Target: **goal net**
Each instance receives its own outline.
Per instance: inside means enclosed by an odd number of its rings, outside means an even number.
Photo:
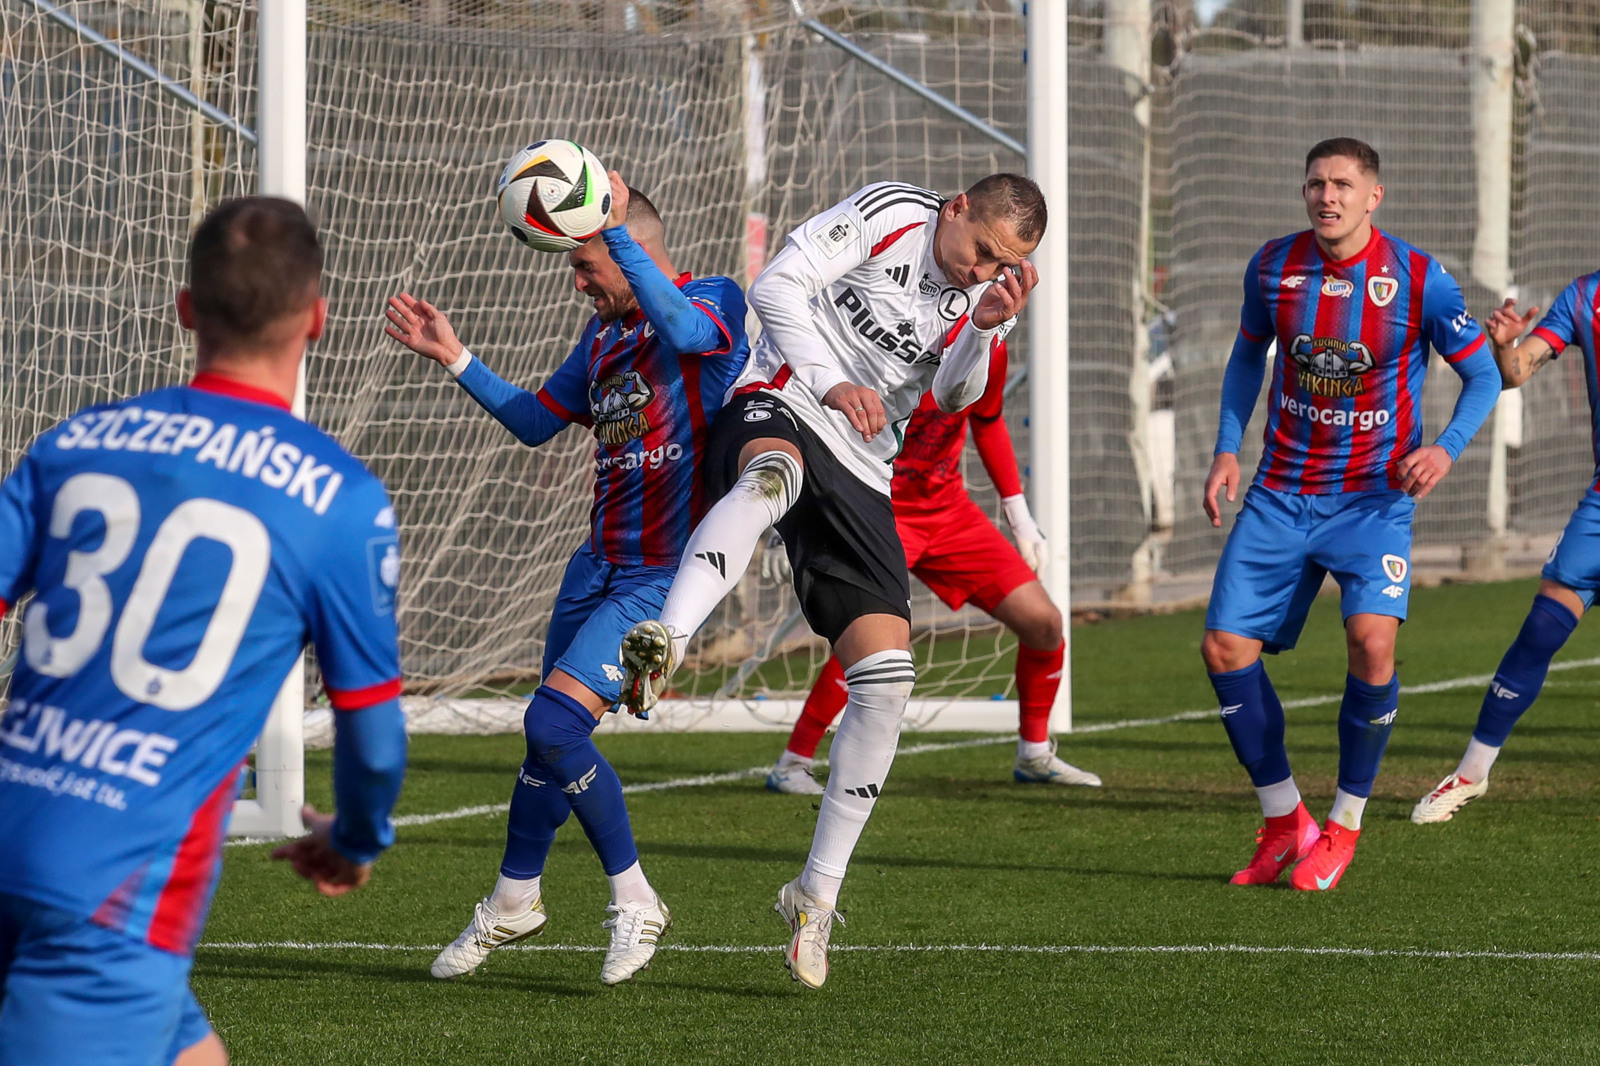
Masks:
[[[565,357],[587,313],[561,257],[531,254],[504,233],[491,201],[494,178],[512,150],[542,135],[589,145],[663,208],[674,258],[687,270],[748,280],[794,225],[868,182],[892,177],[952,193],[992,170],[1023,169],[1027,161],[842,52],[805,24],[812,18],[1014,138],[1026,137],[1026,26],[1017,0],[811,0],[801,6],[742,0],[312,0],[309,25],[308,204],[327,241],[329,330],[311,358],[307,409],[388,483],[403,523],[402,640],[409,706],[431,728],[501,728],[539,678],[548,615],[568,556],[585,537],[592,491],[591,441],[572,430],[536,450],[522,447],[429,364],[397,348],[380,330],[384,298],[404,289],[446,308],[469,346],[507,379],[533,388]],[[1147,42],[1158,67],[1138,76],[1110,61],[1106,3],[1073,2],[1069,55],[1031,58],[1069,64],[1071,200],[1051,208],[1070,225],[1072,471],[1029,469],[1026,381],[1014,391],[1007,418],[1029,479],[1071,477],[1074,600],[1103,606],[1202,596],[1221,541],[1190,504],[1215,431],[1217,388],[1236,322],[1240,265],[1263,238],[1298,227],[1296,160],[1336,111],[1383,151],[1391,192],[1383,224],[1435,252],[1463,279],[1472,238],[1466,2],[1316,7],[1295,45],[1276,4],[1199,5],[1155,3]],[[170,308],[191,224],[220,197],[254,190],[257,159],[245,136],[199,114],[178,89],[251,126],[256,108],[255,5],[237,0],[71,0],[56,7],[41,0],[0,0],[0,466],[9,469],[29,439],[81,405],[183,379],[193,362]],[[1589,107],[1600,81],[1588,5],[1523,2],[1524,56],[1519,66],[1512,263],[1526,300],[1542,303],[1589,262],[1595,216]],[[792,719],[826,652],[799,617],[775,550],[765,550],[695,643],[661,728],[766,727]],[[920,678],[913,724],[1010,727],[1014,640],[977,611],[950,612],[919,587],[913,613]],[[1507,458],[1510,530],[1531,543],[1558,530],[1587,467],[1581,374],[1565,361],[1529,386],[1522,432]],[[1419,516],[1419,546],[1458,561],[1486,538],[1487,446],[1482,437]],[[1426,418],[1436,431],[1452,400],[1453,375],[1435,371]],[[998,520],[995,496],[969,451],[973,497]],[[1012,367],[1027,365],[1027,323],[1012,336]],[[93,46],[67,19],[107,38]],[[15,611],[0,636],[15,647]],[[1475,310],[1489,297],[1466,280]]]

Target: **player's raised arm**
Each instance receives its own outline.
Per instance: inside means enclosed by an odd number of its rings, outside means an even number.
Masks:
[[[810,299],[872,256],[867,226],[854,202],[848,200],[816,216],[790,234],[783,249],[750,285],[749,300],[792,372],[823,405],[843,413],[869,443],[887,422],[880,397],[872,390],[849,381],[840,364],[815,329],[809,309]]]
[[[540,393],[533,393],[502,380],[460,342],[444,313],[424,300],[403,292],[387,301],[385,332],[409,349],[440,364],[483,407],[525,445],[539,446],[573,422],[587,424],[586,367],[581,354],[584,342],[592,337],[592,327]]]
[[[1252,415],[1266,369],[1266,358],[1273,336],[1273,326],[1261,297],[1259,276],[1260,251],[1250,259],[1244,275],[1244,300],[1241,312],[1241,323],[1224,374],[1214,459],[1203,489],[1203,509],[1215,528],[1222,525],[1217,493],[1225,491],[1228,502],[1236,501],[1241,476],[1237,456],[1245,429]]]
[[[724,307],[713,308],[686,295],[677,283],[678,274],[666,251],[664,226],[656,207],[647,197],[628,186],[616,171],[610,172],[613,208],[601,237],[645,318],[649,321],[662,345],[673,354],[724,354],[736,349],[744,331],[744,300],[736,285],[728,284]]]
[[[1024,257],[1016,266],[1002,269],[980,298],[967,323],[957,325],[955,338],[944,354],[930,388],[936,404],[948,414],[961,410],[979,400],[988,384],[990,352],[1010,331],[1038,281],[1037,270]],[[1043,233],[1042,224],[1031,240],[1034,245]]]
[[[1502,389],[1501,371],[1488,350],[1484,333],[1465,307],[1459,287],[1437,262],[1431,261],[1425,281],[1423,301],[1423,332],[1428,342],[1464,381],[1448,425],[1432,445],[1425,445],[1403,457],[1397,467],[1403,490],[1416,499],[1424,498],[1448,472],[1493,409]]]
[[[276,849],[272,857],[288,861],[324,895],[337,896],[366,883],[372,862],[395,840],[391,815],[403,782],[407,745],[404,716],[399,703],[401,687],[395,601],[400,565],[395,515],[379,483],[374,478],[337,502],[339,527],[328,537],[309,608],[309,627],[335,717],[334,770],[335,815],[322,815],[308,807],[303,815],[311,835]]]
[[[1505,388],[1519,387],[1546,363],[1558,357],[1576,337],[1576,310],[1580,302],[1579,282],[1575,281],[1562,291],[1552,304],[1549,311],[1532,331],[1518,342],[1540,310],[1535,306],[1525,314],[1517,314],[1515,301],[1508,299],[1487,318],[1485,330]]]

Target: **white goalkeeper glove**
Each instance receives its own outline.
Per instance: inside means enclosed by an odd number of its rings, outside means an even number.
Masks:
[[[1035,574],[1042,574],[1047,562],[1046,539],[1032,515],[1025,496],[1020,494],[1002,498],[1001,502],[1004,513],[1020,554]]]
[[[768,529],[763,541],[763,548],[760,559],[760,572],[762,579],[778,584],[784,584],[792,581],[792,573],[785,546],[781,537],[775,529]]]

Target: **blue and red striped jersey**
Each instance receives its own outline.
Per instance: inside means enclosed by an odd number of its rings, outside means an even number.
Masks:
[[[226,379],[201,374],[190,387],[167,388],[81,412],[39,438],[0,488],[0,609],[32,592],[22,616],[23,644],[0,734],[0,890],[79,914],[172,952],[188,952],[201,929],[219,865],[222,836],[236,792],[239,768],[304,644],[313,643],[334,708],[353,712],[394,700],[401,690],[395,603],[400,563],[396,521],[382,484],[331,437],[291,414],[281,399]]]
[[[1600,375],[1600,367],[1596,364],[1600,356],[1600,270],[1577,278],[1562,291],[1533,332],[1551,346],[1558,357],[1567,346],[1576,343],[1583,353],[1585,378],[1591,410],[1591,430],[1596,466],[1594,489],[1600,492]]]
[[[1423,387],[1430,348],[1455,365],[1485,346],[1485,336],[1465,307],[1459,285],[1432,256],[1375,228],[1365,248],[1345,261],[1328,260],[1310,230],[1268,241],[1251,259],[1245,275],[1241,333],[1256,343],[1276,337],[1278,355],[1274,362],[1264,434],[1265,450],[1254,483],[1281,492],[1320,494],[1400,488],[1397,462],[1421,443]]]
[[[675,280],[678,287],[717,327],[721,345],[705,352],[677,353],[663,344],[641,310],[608,324],[592,316],[572,353],[537,393],[539,401],[559,418],[591,428],[595,439],[595,491],[590,548],[611,564],[677,566],[692,529],[708,507],[698,472],[711,422],[748,357],[743,294],[735,282],[725,277],[692,278],[686,273]]]

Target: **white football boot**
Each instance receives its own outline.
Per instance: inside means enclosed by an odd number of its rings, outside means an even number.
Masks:
[[[1415,805],[1410,817],[1412,822],[1418,825],[1447,822],[1465,805],[1486,794],[1488,787],[1487,777],[1477,782],[1466,782],[1456,773],[1451,773]]]
[[[659,701],[677,664],[674,660],[672,635],[664,623],[651,619],[636,624],[623,636],[620,649],[620,660],[624,672],[620,701],[629,712],[640,718],[646,718]]]
[[[785,794],[810,795],[822,795],[826,789],[814,779],[814,761],[789,755],[787,751],[767,774],[764,785],[769,791]]]
[[[804,892],[798,878],[783,886],[774,909],[788,923],[793,935],[785,955],[785,964],[794,979],[812,989],[821,988],[828,975],[828,951],[832,928],[836,921],[843,926],[845,919],[834,909],[825,907]]]
[[[456,940],[444,948],[432,963],[431,972],[435,978],[448,979],[470,974],[482,963],[493,949],[540,933],[548,920],[541,897],[536,899],[526,911],[512,915],[500,914],[490,897],[475,905],[474,918]]]
[[[1075,786],[1100,787],[1103,783],[1098,776],[1068,763],[1056,756],[1056,742],[1051,740],[1049,752],[1032,759],[1017,758],[1014,765],[1013,778],[1018,783],[1044,783]]]
[[[659,940],[671,928],[671,915],[658,895],[653,904],[607,905],[607,911],[613,916],[603,921],[603,927],[611,930],[610,942],[602,966],[601,980],[604,985],[611,986],[630,980],[639,972],[648,968],[657,948]]]

